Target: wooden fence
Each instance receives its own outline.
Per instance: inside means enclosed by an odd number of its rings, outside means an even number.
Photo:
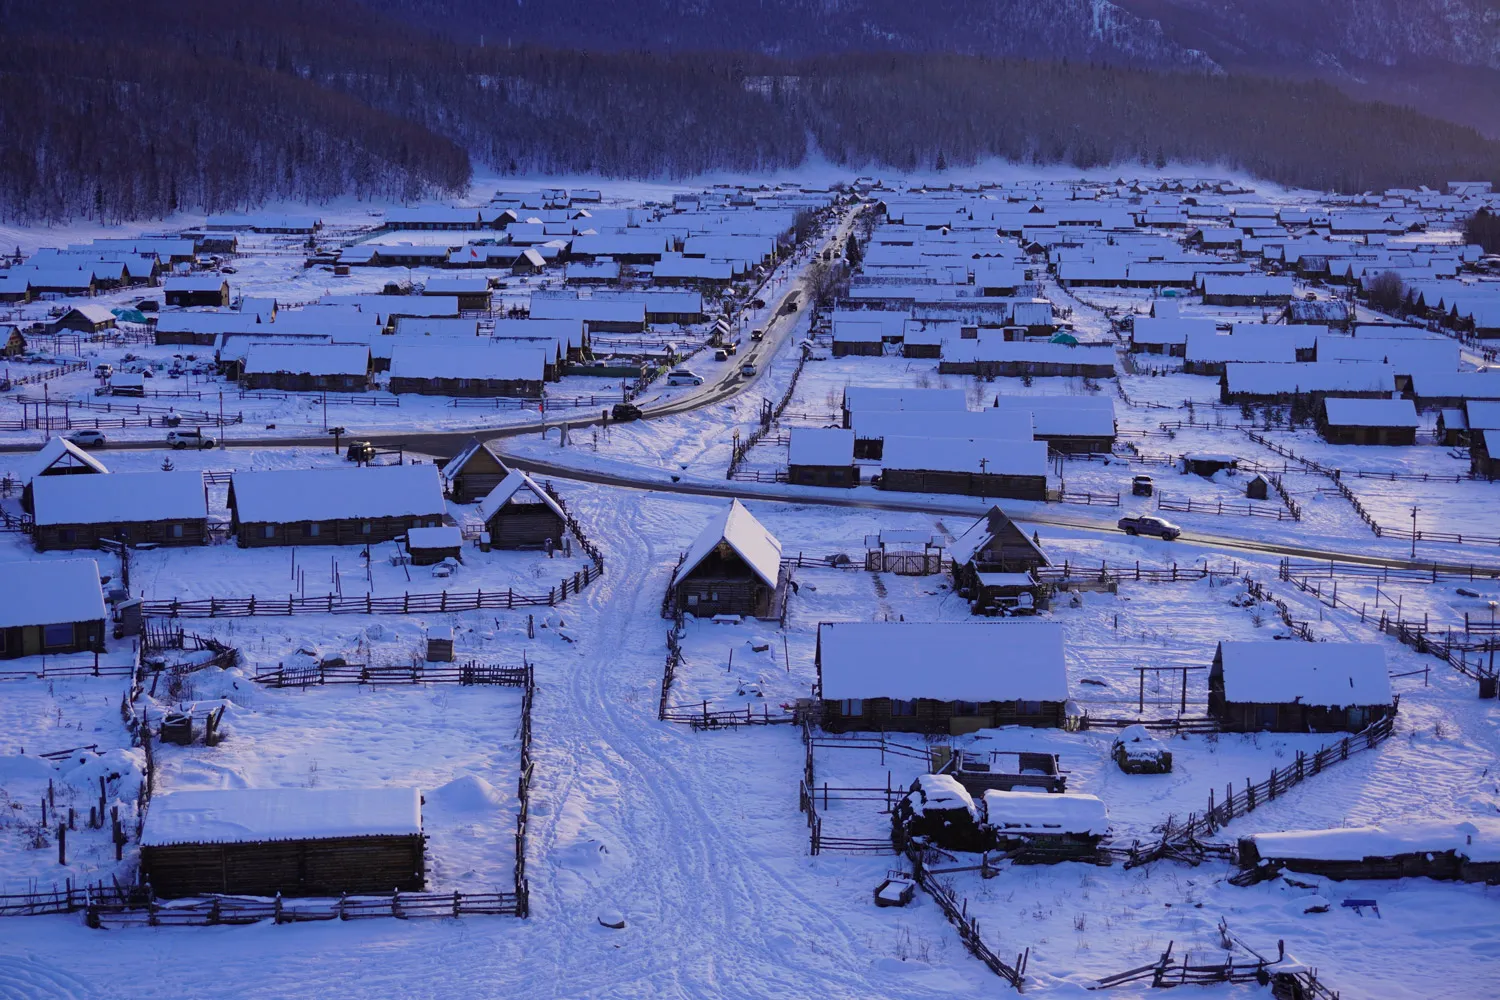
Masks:
[[[1329,990],[1318,978],[1315,970],[1305,968],[1293,960],[1288,962],[1283,941],[1278,941],[1278,956],[1274,961],[1255,954],[1255,961],[1235,961],[1231,951],[1221,963],[1192,964],[1190,955],[1176,960],[1172,954],[1175,942],[1170,942],[1156,963],[1101,978],[1088,989],[1110,989],[1148,981],[1153,988],[1226,984],[1271,984],[1273,997],[1296,997],[1302,1000],[1338,1000],[1338,994]],[[1228,945],[1228,930],[1221,920],[1220,931]]]
[[[88,926],[95,928],[197,926],[267,922],[278,924],[385,917],[408,919],[430,917],[457,917],[469,915],[520,915],[521,900],[513,893],[396,893],[373,896],[342,896],[336,899],[270,898],[215,896],[160,900],[148,893],[144,899],[129,898],[124,901],[87,902],[83,908]]]
[[[947,919],[957,928],[960,939],[967,950],[982,962],[993,972],[1018,990],[1022,988],[1029,959],[1029,948],[1018,955],[1014,965],[1007,964],[982,940],[977,919],[967,914],[967,900],[960,901],[950,889],[926,871],[925,867],[914,860],[915,880],[938,904]]]
[[[777,402],[763,409],[759,426],[753,430],[744,440],[735,444],[726,474],[728,480],[740,480],[740,467],[749,451],[768,433],[775,422],[781,417],[792,398],[808,357],[807,352],[803,352],[798,361],[786,390]],[[757,478],[749,481],[758,481],[785,482],[785,479],[763,479]]]
[[[252,678],[256,683],[269,688],[304,688],[314,686],[349,684],[373,686],[410,685],[436,683],[525,687],[531,674],[531,665],[505,666],[470,661],[463,663],[431,663],[418,660],[408,664],[378,665],[340,663],[287,668],[283,662],[271,670],[259,672]]]
[[[1049,491],[1048,500],[1054,502],[1072,505],[1120,507],[1120,494],[1093,493],[1085,491],[1068,490],[1065,487],[1057,491]]]
[[[1255,517],[1278,520],[1298,520],[1294,513],[1286,509],[1253,503],[1248,501],[1241,503],[1231,502],[1226,504],[1223,500],[1208,501],[1173,497],[1158,491],[1156,508],[1164,511]]]
[[[61,365],[50,365],[38,371],[25,375],[3,377],[13,386],[37,384],[59,377],[88,369],[87,363],[75,362]]]

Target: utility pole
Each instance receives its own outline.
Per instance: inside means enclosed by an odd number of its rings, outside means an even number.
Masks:
[[[1415,562],[1417,535],[1417,517],[1419,509],[1416,505],[1411,508],[1412,514],[1412,530],[1411,559]]]
[[[221,389],[218,394],[219,400],[219,444],[222,451],[225,447],[225,427],[223,407],[223,392]]]

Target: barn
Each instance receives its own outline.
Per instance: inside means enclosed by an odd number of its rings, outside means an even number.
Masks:
[[[854,461],[855,431],[838,428],[796,427],[790,431],[788,481],[795,485],[852,488],[859,485],[859,470]]]
[[[146,544],[166,546],[204,545],[208,542],[206,490],[202,472],[155,471],[101,475],[40,476],[31,483],[35,525],[32,539],[37,551],[97,548],[101,540],[115,541],[130,545]]]
[[[523,471],[513,470],[479,504],[477,512],[494,547],[505,549],[541,548],[549,541],[555,546],[560,546],[567,531],[567,515],[557,500]]]
[[[231,524],[241,547],[320,544],[357,545],[400,539],[410,528],[435,527],[443,525],[447,510],[435,466],[423,464],[366,468],[283,470],[233,473],[228,496]]]
[[[488,443],[471,438],[460,452],[441,466],[441,476],[444,490],[454,502],[465,504],[479,502],[512,472]]]
[[[159,792],[148,805],[141,833],[141,878],[156,896],[170,898],[219,893],[256,896],[332,896],[421,890],[425,884],[425,856],[420,793],[416,788],[321,789],[317,788],[239,789]]]
[[[230,303],[230,287],[228,281],[219,275],[200,275],[196,276],[176,276],[166,278],[163,284],[165,305],[175,307],[227,307]]]
[[[895,731],[960,734],[997,726],[1063,727],[1065,720],[1068,686],[1062,626],[1032,619],[978,623],[926,622],[826,622],[819,625],[816,651],[817,689],[823,729],[830,731]]]
[[[986,497],[1044,501],[1046,497],[1047,445],[1038,441],[986,440],[895,436],[884,439],[879,487],[884,490],[924,493],[947,493]]]
[[[1310,643],[1287,641],[1220,642],[1209,674],[1209,712],[1227,732],[1323,732],[1359,730],[1396,712],[1397,702],[1391,691],[1383,645],[1360,643]]]
[[[1320,403],[1317,420],[1319,432],[1331,444],[1404,446],[1414,445],[1416,432],[1420,422],[1414,405],[1410,399],[1372,399],[1328,397]]]
[[[777,616],[776,599],[780,579],[781,543],[736,499],[710,520],[684,556],[672,578],[669,605],[677,611],[704,618],[720,614],[772,618]]]
[[[106,612],[98,567],[94,559],[7,562],[0,565],[0,660],[40,654],[60,654],[104,650]]]

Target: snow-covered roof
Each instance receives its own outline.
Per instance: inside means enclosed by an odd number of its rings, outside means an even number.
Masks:
[[[983,797],[988,823],[999,830],[1005,831],[1054,835],[1069,834],[1101,836],[1108,832],[1109,825],[1106,804],[1095,795],[1080,793],[1050,793],[1042,791],[1014,791],[986,790]]]
[[[844,390],[844,408],[852,412],[860,412],[868,410],[927,410],[962,411],[967,409],[965,392],[961,389],[918,389],[850,386]]]
[[[1388,365],[1368,363],[1313,362],[1275,363],[1250,363],[1230,362],[1225,365],[1225,377],[1229,393],[1247,393],[1263,395],[1290,394],[1296,392],[1393,392],[1395,387],[1394,370]],[[1414,381],[1433,373],[1412,373]]]
[[[1192,333],[1186,339],[1185,357],[1186,361],[1211,363],[1232,361],[1250,363],[1279,362],[1296,362],[1296,346],[1290,334],[1279,332],[1252,336],[1227,336],[1214,333]]]
[[[97,563],[92,559],[68,559],[64,560],[0,562],[0,628],[103,620],[106,613]],[[87,476],[63,478],[95,478]]]
[[[849,466],[853,464],[855,431],[838,428],[793,427],[790,433],[789,466]]]
[[[202,472],[178,471],[151,471],[101,475],[70,475],[37,477],[32,483],[35,520],[38,525],[98,524],[204,519],[208,515]]]
[[[1488,400],[1467,400],[1463,411],[1468,428],[1489,430],[1500,429],[1500,401]]]
[[[538,501],[548,507],[560,518],[566,519],[566,515],[559,504],[527,474],[519,470],[512,470],[478,505],[477,512],[481,521],[487,522],[508,502],[520,491],[524,489],[534,495]]]
[[[1500,372],[1453,372],[1415,371],[1411,373],[1411,388],[1413,395],[1419,398],[1460,398],[1468,400],[1500,400]]]
[[[1003,475],[1045,476],[1047,471],[1047,446],[1045,442],[1030,440],[1002,440],[889,436],[884,439],[882,469],[894,470],[963,472]]]
[[[971,438],[976,439],[1029,441],[1033,439],[1033,424],[1029,409],[1016,410],[990,407],[982,410],[857,410],[851,416],[850,422],[857,440],[872,440],[898,436],[926,438]]]
[[[366,468],[336,468],[235,472],[231,483],[238,520],[242,523],[282,523],[372,517],[441,516],[446,510],[436,468],[430,464]]]
[[[1052,622],[997,621],[981,623],[959,622],[845,622],[820,624],[818,635],[821,694],[824,699],[923,698],[944,701],[1067,701],[1068,690],[1062,626]]]
[[[1477,817],[1470,820],[1455,822],[1417,820],[1348,828],[1275,832],[1250,835],[1263,859],[1289,860],[1361,861],[1369,857],[1391,857],[1405,854],[1453,851],[1473,862],[1500,862],[1500,818]]]
[[[1002,529],[1014,523],[997,505],[993,507],[960,535],[950,547],[949,554],[955,564],[962,565],[966,563],[987,546]],[[1017,529],[1016,537],[1032,548],[1043,564],[1047,563],[1046,557],[1036,542]]]
[[[140,840],[142,847],[162,847],[187,844],[237,843],[374,836],[421,835],[421,797],[417,788],[318,789],[299,788],[195,790],[156,794],[146,811]]]
[[[464,544],[464,532],[456,525],[444,525],[439,528],[406,528],[406,548],[411,549],[456,549]]]
[[[53,437],[23,465],[20,477],[22,482],[28,482],[33,478],[39,476],[62,460],[65,456],[69,456],[78,463],[92,469],[97,473],[109,473],[108,468],[101,462],[71,442],[61,437]]]
[[[1114,403],[1112,397],[1104,395],[1083,395],[1075,396],[996,396],[995,405],[989,409],[1029,413],[1032,419],[1033,433],[1037,439],[1072,436],[1113,436],[1116,432]]]
[[[220,275],[194,275],[190,276],[167,276],[163,282],[163,287],[166,292],[186,291],[195,292],[220,292],[224,285],[228,284],[228,279]]]
[[[452,459],[443,466],[440,474],[444,482],[451,485],[469,461],[482,451],[486,452],[503,469],[508,469],[500,455],[496,452],[490,442],[482,442],[475,438],[470,438],[463,449]]]
[[[980,584],[985,587],[1027,587],[1034,586],[1037,582],[1033,574],[1029,572],[983,572],[975,574]]]
[[[1393,701],[1383,645],[1370,643],[1261,641],[1257,642],[1223,642],[1218,646],[1222,657],[1225,701],[1243,704],[1275,704],[1298,703],[1309,706],[1332,707],[1390,705]]]
[[[271,373],[305,374],[315,376],[366,376],[370,368],[370,348],[362,345],[320,344],[253,344],[246,352],[243,366],[246,374]]]
[[[687,555],[674,576],[674,583],[688,575],[711,554],[721,541],[727,543],[766,585],[774,588],[778,582],[782,545],[736,498],[711,519],[689,549]]]
[[[542,381],[548,353],[539,348],[512,345],[500,340],[476,346],[449,344],[445,340],[433,343],[414,345],[405,344],[396,346],[392,353],[390,373],[393,378],[434,379],[461,379]]]
[[[1138,344],[1177,345],[1185,344],[1190,333],[1216,334],[1216,323],[1212,318],[1188,319],[1175,317],[1136,317],[1133,322],[1132,341]]]
[[[927,810],[942,811],[962,810],[968,813],[972,819],[978,820],[978,812],[971,795],[953,775],[931,773],[918,776],[907,798],[914,814],[923,815]]]
[[[1325,401],[1327,423],[1332,426],[1386,427],[1417,428],[1420,424],[1414,403],[1407,398],[1379,399],[1328,397]]]

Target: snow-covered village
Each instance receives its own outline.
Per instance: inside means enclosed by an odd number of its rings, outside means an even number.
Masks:
[[[1500,261],[1467,235],[1500,204],[1486,181],[1338,197],[1215,176],[1008,176],[525,187],[487,181],[461,202],[205,215],[185,224],[10,228],[0,304],[0,995],[33,998],[205,995],[480,996],[1139,996],[1169,985],[1224,998],[1481,997],[1500,969],[1500,709],[1495,658],[1500,641]]]

